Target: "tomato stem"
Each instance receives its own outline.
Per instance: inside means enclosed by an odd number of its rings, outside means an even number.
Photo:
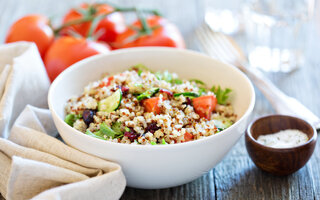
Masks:
[[[86,22],[92,21],[95,17],[96,16],[88,16],[81,18],[70,21],[65,23],[58,27],[59,28],[54,29],[54,33],[57,34],[63,29],[70,26],[80,24]]]
[[[136,12],[137,8],[135,7],[121,8],[123,7],[114,7],[115,12]],[[141,8],[137,9],[141,12],[146,13],[148,13],[159,16],[162,16],[160,12],[158,10],[154,9],[148,9]]]
[[[93,19],[93,20],[87,35],[87,39],[88,38],[92,37],[95,30],[97,26],[102,19],[108,15],[100,15],[96,17]]]
[[[140,34],[150,35],[152,32],[152,31],[148,24],[147,23],[147,22],[144,16],[142,16],[142,11],[138,9],[136,9],[136,12],[137,16],[141,23],[142,28],[139,33]]]
[[[73,37],[78,38],[82,38],[82,36],[78,33],[75,31],[71,29],[67,31],[68,33],[69,34]]]
[[[120,7],[114,7],[114,10],[107,14],[106,14],[95,16],[96,12],[97,11],[91,10],[88,13],[88,15],[85,15],[81,18],[69,21],[54,29],[54,31],[55,35],[59,34],[60,31],[65,28],[70,26],[80,24],[86,22],[91,22],[98,18],[97,23],[97,25],[99,21],[105,17],[115,12],[137,12],[138,9],[135,7],[130,7],[126,8]],[[142,12],[149,13],[150,13],[154,15],[161,16],[161,15],[157,10],[153,9],[139,9],[139,12],[144,13]],[[90,32],[94,32],[95,28],[96,27],[91,26],[93,30],[91,31],[90,29],[89,33],[92,35]]]

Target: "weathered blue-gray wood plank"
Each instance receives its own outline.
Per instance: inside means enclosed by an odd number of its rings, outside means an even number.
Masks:
[[[140,190],[127,187],[121,199],[172,199],[176,200],[181,199],[253,199],[320,199],[320,156],[319,141],[313,156],[307,165],[295,174],[285,177],[276,177],[261,171],[257,169],[249,158],[245,149],[243,137],[240,140],[220,164],[198,179],[190,183],[173,188],[158,190]],[[290,95],[297,98],[318,115],[320,115],[320,78],[320,59],[317,53],[320,49],[317,45],[320,43],[320,35],[314,34],[313,41],[308,51],[307,61],[301,69],[288,75],[280,74],[268,74],[278,87]],[[204,4],[203,0],[160,0],[122,0],[113,2],[119,5],[126,6],[138,5],[144,7],[157,8],[180,28],[186,40],[188,48],[198,50],[198,45],[193,32],[196,27],[200,24],[203,17],[204,8]],[[11,24],[20,17],[28,13],[41,13],[50,16],[56,17],[55,23],[60,21],[63,14],[71,7],[79,4],[82,0],[65,1],[61,0],[0,0],[0,42],[3,42],[6,32]],[[257,101],[255,106],[253,118],[274,112],[269,104],[264,98],[260,92],[256,90]]]

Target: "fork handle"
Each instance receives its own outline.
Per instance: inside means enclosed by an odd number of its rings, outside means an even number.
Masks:
[[[306,107],[296,99],[292,97],[288,96],[279,89],[259,70],[248,65],[248,63],[242,63],[240,69],[246,73],[255,84],[268,100],[277,113],[297,116],[305,119],[311,123],[316,129],[320,129],[320,119],[314,114]]]

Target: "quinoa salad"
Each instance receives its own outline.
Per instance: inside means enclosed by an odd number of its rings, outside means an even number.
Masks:
[[[237,116],[234,114],[232,105],[227,101],[232,90],[228,88],[223,89],[219,86],[215,86],[209,87],[200,80],[193,79],[189,80],[183,80],[179,78],[177,74],[166,71],[158,72],[154,72],[150,70],[142,64],[138,64],[121,73],[115,74],[106,74],[102,76],[102,79],[92,82],[85,87],[81,96],[71,98],[67,102],[65,108],[65,122],[76,129],[87,135],[103,140],[119,143],[142,145],[158,145],[182,143],[203,138],[218,133],[232,125],[236,120]]]

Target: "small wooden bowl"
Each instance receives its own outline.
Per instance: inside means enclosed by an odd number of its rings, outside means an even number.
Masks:
[[[272,174],[281,176],[288,175],[295,172],[304,166],[307,162],[311,156],[314,151],[317,137],[317,133],[313,127],[307,122],[299,118],[283,115],[270,115],[259,118],[250,124],[247,129],[245,137],[245,141],[247,150],[250,157],[257,167]],[[263,145],[257,142],[257,138],[261,135],[271,134],[285,129],[297,129],[307,134],[309,139],[306,143],[295,147],[289,148],[274,148]]]

